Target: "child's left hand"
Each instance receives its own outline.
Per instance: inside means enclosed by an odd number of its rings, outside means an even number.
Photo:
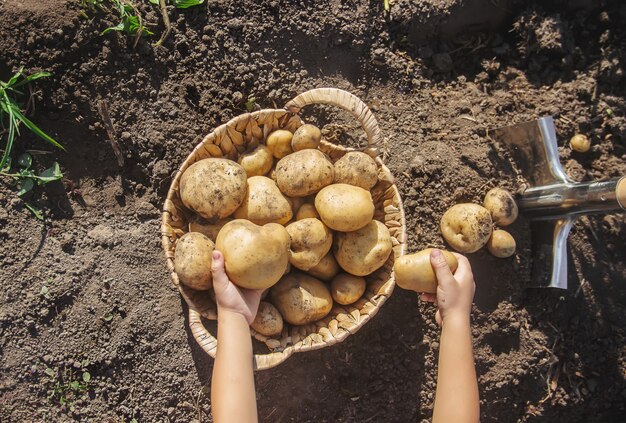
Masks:
[[[223,255],[220,251],[216,250],[213,252],[211,269],[212,273],[213,285],[218,308],[218,313],[231,312],[239,314],[243,316],[250,325],[255,317],[259,306],[262,290],[253,290],[240,288],[231,282],[225,272]]]

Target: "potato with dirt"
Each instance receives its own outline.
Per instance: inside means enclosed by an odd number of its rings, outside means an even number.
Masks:
[[[319,150],[305,149],[289,155],[283,158],[277,163],[275,172],[277,185],[284,194],[293,197],[304,197],[316,193],[321,189],[333,182],[334,176],[333,165],[327,157]]]
[[[401,288],[414,291],[420,293],[436,293],[438,284],[435,272],[431,264],[430,257],[433,248],[427,248],[417,253],[405,255],[396,259],[394,264],[395,280],[397,285]],[[450,270],[454,273],[458,266],[458,262],[453,253],[444,250],[441,250]]]
[[[197,215],[192,217],[189,223],[189,232],[198,232],[203,234],[209,238],[210,240],[215,241],[219,232],[224,225],[233,219],[229,217],[215,221],[214,223],[206,220]]]
[[[485,245],[491,236],[493,223],[490,212],[485,208],[479,205],[470,203],[463,203],[455,205],[446,211],[443,216],[440,223],[440,227],[443,237],[450,246],[460,253],[472,253],[477,251]]]
[[[294,152],[291,145],[293,135],[289,130],[278,129],[269,134],[267,138],[266,143],[267,147],[274,157],[278,159],[281,159]]]
[[[262,176],[267,174],[272,168],[274,161],[272,153],[267,146],[261,144],[250,151],[245,152],[239,157],[238,162],[243,168],[249,178],[253,176]]]
[[[361,298],[365,291],[366,287],[366,282],[365,278],[347,273],[340,273],[334,277],[331,283],[331,294],[336,303],[343,305],[347,305],[352,304]]]
[[[507,258],[511,256],[515,253],[516,248],[516,244],[515,240],[512,235],[508,232],[500,229],[493,231],[493,232],[487,244],[487,248],[490,253],[496,257],[501,258]]]
[[[198,232],[190,232],[183,235],[175,244],[174,259],[174,269],[180,281],[191,288],[198,290],[209,290],[212,286],[212,277],[211,273],[212,253],[215,247],[214,243],[206,236]]]
[[[500,188],[493,188],[486,193],[483,203],[484,207],[490,212],[493,222],[499,226],[507,226],[513,223],[517,219],[519,211],[515,200],[512,194],[507,190]]]
[[[362,228],[369,223],[373,219],[375,208],[370,192],[362,188],[347,184],[340,184],[328,185],[318,193],[315,198],[315,208],[319,214],[322,221],[329,227],[334,230],[345,232],[355,231]]]
[[[314,277],[327,282],[331,281],[334,276],[341,270],[332,252],[330,252],[322,258],[318,264],[308,270],[307,273]]]
[[[291,240],[289,262],[294,266],[302,270],[308,270],[317,265],[321,260],[330,250],[332,246],[332,233],[326,225],[316,218],[307,218],[290,223],[286,228]]]
[[[181,199],[184,205],[206,219],[211,220],[224,218],[232,214],[243,202],[246,194],[246,174],[243,168],[237,163],[228,159],[216,158],[209,158],[198,161],[187,168],[181,176],[179,186]]]
[[[303,203],[299,208],[296,215],[295,219],[296,221],[308,218],[314,218],[318,219],[320,218],[319,214],[315,208],[314,204],[308,203]]]
[[[353,185],[369,191],[375,186],[378,180],[378,168],[374,159],[366,153],[353,151],[347,153],[334,163],[335,183],[341,183]]]
[[[335,233],[334,253],[337,261],[341,268],[347,272],[357,276],[365,276],[372,273],[384,265],[392,252],[392,243],[390,234],[388,228],[382,223],[376,220],[372,220],[362,228],[358,230],[350,232],[339,232]]]
[[[253,330],[262,335],[268,337],[278,335],[282,332],[284,324],[282,316],[276,307],[270,303],[263,301],[261,301],[256,315],[254,320],[250,325]]]
[[[317,149],[320,143],[321,139],[321,133],[320,129],[315,126],[311,124],[304,124],[297,129],[294,133],[291,141],[291,145],[294,152],[299,151],[305,149]]]
[[[285,273],[289,263],[289,250],[290,240],[289,235],[285,228],[279,224],[271,223],[261,226],[255,224],[247,220],[237,219],[226,224],[219,232],[216,242],[216,249],[224,254],[225,270],[231,281],[240,287],[251,289],[266,289],[275,284]]]
[[[263,225],[269,223],[277,223],[284,225],[292,219],[293,213],[291,205],[287,198],[282,194],[273,180],[264,176],[254,176],[247,179],[247,190],[242,204],[234,213],[235,219],[246,219],[258,225]]]
[[[582,134],[575,134],[570,140],[570,145],[571,149],[577,152],[581,153],[585,153],[589,151],[591,146],[591,143],[588,137]]]
[[[280,312],[284,320],[293,325],[302,325],[319,320],[326,316],[332,308],[333,300],[331,295],[325,284],[312,276],[298,272],[293,272],[286,275],[275,285],[271,289],[270,296],[273,303]]]

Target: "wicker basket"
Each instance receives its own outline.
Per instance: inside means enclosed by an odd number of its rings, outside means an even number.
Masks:
[[[216,319],[216,306],[207,293],[193,290],[180,283],[174,269],[173,257],[177,239],[188,231],[188,223],[191,213],[183,206],[179,196],[179,183],[181,175],[193,162],[210,157],[225,157],[236,161],[241,153],[256,146],[273,131],[280,128],[295,131],[302,123],[298,113],[302,107],[312,104],[327,104],[340,107],[348,111],[360,122],[368,137],[368,148],[362,150],[375,157],[379,170],[379,183],[371,190],[376,209],[374,218],[384,223],[389,228],[393,244],[393,253],[383,267],[366,278],[367,282],[366,292],[360,300],[349,306],[336,305],[327,317],[311,324],[300,326],[287,325],[280,336],[269,338],[251,331],[253,336],[267,346],[269,354],[255,354],[254,360],[255,370],[269,369],[284,361],[294,353],[318,349],[338,343],[357,331],[376,314],[392,292],[395,284],[392,272],[394,259],[404,254],[406,241],[405,220],[401,197],[389,170],[376,155],[377,148],[382,141],[377,121],[367,106],[359,99],[348,92],[332,88],[320,88],[303,93],[288,103],[284,109],[266,109],[238,116],[211,132],[191,153],[184,162],[172,181],[162,213],[162,243],[171,277],[189,307],[189,323],[191,331],[197,342],[211,357],[216,357],[217,339],[206,328],[201,319]],[[319,149],[335,161],[351,150],[322,140]]]

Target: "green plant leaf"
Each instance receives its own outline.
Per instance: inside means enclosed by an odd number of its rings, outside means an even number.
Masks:
[[[172,0],[173,5],[177,8],[183,9],[199,5],[205,2],[203,1],[205,0]]]
[[[159,0],[149,0],[150,3],[157,5],[159,5]]]
[[[43,221],[44,219],[41,209],[34,206],[27,202],[24,203],[24,204],[27,209],[38,219]]]
[[[47,296],[49,292],[49,288],[48,287],[44,285],[45,286],[42,286],[40,293],[41,294],[45,296],[46,294]]]
[[[24,153],[19,156],[17,160],[17,164],[21,167],[27,169],[32,165],[32,156],[28,153]]]
[[[136,419],[134,418],[132,418],[129,423],[138,423]]]
[[[23,124],[35,134],[49,143],[65,151],[65,148],[55,140],[45,133],[37,126],[22,114],[21,111],[14,106],[14,113],[16,118],[20,120]]]
[[[124,31],[125,26],[124,23],[125,22],[121,22],[117,25],[112,27],[107,28],[101,32],[101,35],[104,35],[112,31]]]
[[[44,372],[49,376],[52,377],[56,376],[55,375],[55,373],[53,369],[48,367],[49,368],[46,368]]]
[[[17,193],[17,195],[21,197],[22,196],[33,189],[34,185],[34,181],[30,178],[27,178],[20,181],[20,189]]]
[[[114,316],[112,316],[114,315],[110,313],[105,316],[104,315],[104,320],[108,322],[112,320]]]
[[[252,112],[254,110],[256,102],[256,98],[255,97],[251,97],[246,101],[245,105],[248,112]]]
[[[72,381],[70,384],[70,388],[73,390],[78,390],[80,386],[80,383],[77,381]]]
[[[83,381],[85,382],[89,382],[91,380],[91,376],[89,372],[83,372],[82,377]]]
[[[1,170],[0,168],[0,172],[4,173],[9,172],[11,167],[12,161],[10,157],[9,157],[6,162],[3,168]]]
[[[59,164],[55,161],[52,166],[40,173],[40,175],[36,178],[44,184],[50,182],[61,179],[63,176],[61,172]]]
[[[52,76],[52,73],[48,72],[38,72],[25,77],[24,78],[24,79],[20,81],[13,84],[11,88],[16,88],[27,84],[40,78]]]
[[[82,367],[86,367],[90,364],[90,360],[88,359],[84,359],[83,361],[82,359],[81,365]]]

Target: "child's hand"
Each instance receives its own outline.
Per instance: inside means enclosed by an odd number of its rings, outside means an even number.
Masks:
[[[212,255],[212,264],[211,269],[212,273],[213,285],[218,308],[218,314],[224,312],[231,312],[241,314],[250,325],[255,317],[259,306],[262,290],[253,290],[240,288],[231,282],[225,272],[223,255],[220,251],[215,250]]]
[[[458,267],[456,271],[453,275],[441,251],[436,249],[431,252],[430,259],[438,280],[437,295],[424,293],[420,297],[423,301],[436,302],[438,309],[436,315],[436,321],[440,325],[450,316],[465,318],[469,317],[475,289],[475,285],[470,264],[466,257],[457,253],[453,253],[457,259],[458,263]]]

